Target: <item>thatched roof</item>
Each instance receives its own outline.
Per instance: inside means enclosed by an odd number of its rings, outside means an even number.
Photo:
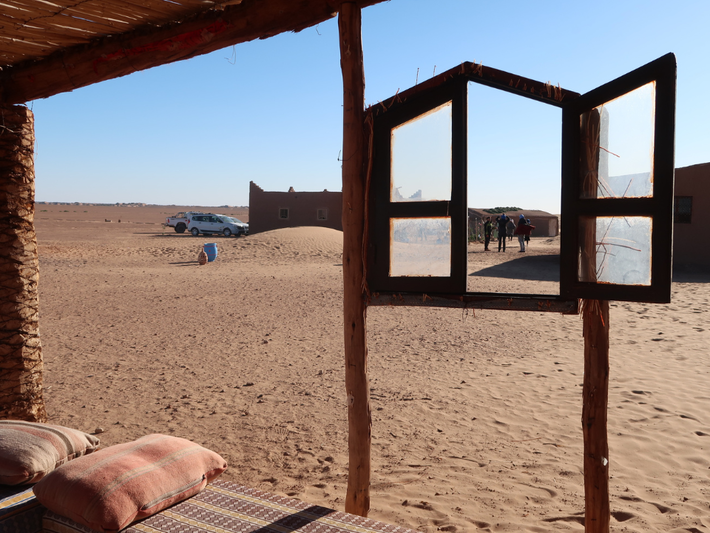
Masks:
[[[344,0],[53,0],[3,0],[0,7],[0,102],[12,104],[45,97],[155,66],[200,55],[238,43],[270,37],[283,32],[301,30],[327,20],[337,14]],[[349,0],[364,8],[385,0]]]

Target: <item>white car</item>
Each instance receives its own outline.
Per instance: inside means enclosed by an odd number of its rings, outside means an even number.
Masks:
[[[248,225],[225,215],[217,214],[192,214],[189,218],[187,229],[193,236],[222,233],[225,237],[245,235],[248,231]]]
[[[233,222],[244,230],[242,234],[247,235],[249,232],[249,224],[245,223],[238,219],[233,217],[227,217]]]

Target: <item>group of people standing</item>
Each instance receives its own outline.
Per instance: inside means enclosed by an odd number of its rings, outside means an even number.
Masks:
[[[506,251],[506,238],[512,240],[513,236],[517,234],[521,253],[526,251],[526,243],[529,243],[531,233],[535,228],[523,214],[519,215],[518,223],[513,222],[511,218],[502,213],[500,216],[496,217],[495,223],[498,230],[498,251]],[[493,223],[490,216],[487,216],[484,223],[484,247],[485,251],[489,251],[489,245],[493,231]]]

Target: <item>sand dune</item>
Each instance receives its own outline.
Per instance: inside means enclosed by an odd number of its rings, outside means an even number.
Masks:
[[[225,478],[343,510],[347,470],[347,432],[342,345],[341,233],[323,228],[295,228],[236,238],[205,238],[165,231],[160,224],[170,208],[141,207],[121,216],[107,207],[75,215],[46,205],[36,213],[41,269],[40,301],[47,406],[51,421],[92,432],[99,427],[106,446],[158,431],[192,439],[221,453],[230,463]],[[408,308],[369,308],[368,315],[373,431],[372,517],[424,531],[583,531],[583,492],[581,412],[583,349],[580,317],[541,313]],[[671,305],[612,303],[609,418],[612,532],[710,532],[710,334],[706,319],[710,306],[710,279],[699,277],[694,282],[674,283]],[[471,282],[500,290],[521,286],[535,293],[554,289],[555,240],[533,239],[531,253],[519,264],[514,245],[506,254],[470,248]],[[217,242],[218,260],[200,267],[196,257],[204,242]]]
[[[339,261],[342,254],[342,232],[327,228],[308,227],[304,228],[289,228],[274,230],[256,234],[244,239],[240,239],[236,246],[239,261],[246,259],[255,259],[262,262],[265,255],[269,256],[270,262],[276,261],[309,260],[313,258],[328,258],[335,261]]]

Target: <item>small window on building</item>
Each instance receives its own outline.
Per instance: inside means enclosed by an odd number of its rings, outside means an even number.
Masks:
[[[279,211],[279,218],[282,219],[288,219],[289,217],[289,209],[287,208],[280,208]]]
[[[328,218],[328,210],[323,208],[319,209],[317,209],[317,220],[327,220]]]
[[[692,207],[692,196],[676,196],[674,199],[674,223],[691,223]]]

